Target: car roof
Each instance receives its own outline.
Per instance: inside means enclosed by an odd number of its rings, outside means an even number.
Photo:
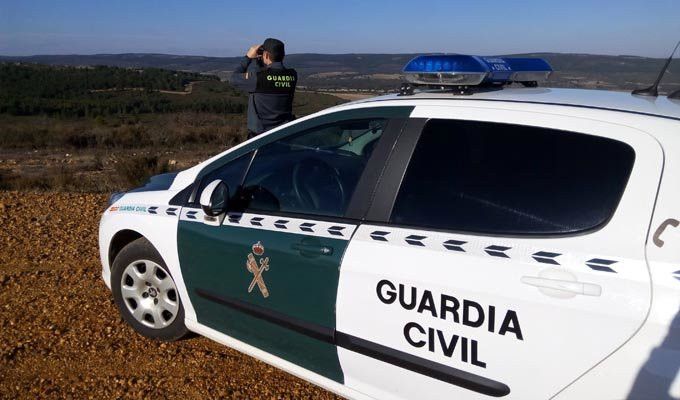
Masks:
[[[369,103],[390,100],[419,100],[423,99],[438,100],[448,99],[455,100],[477,100],[560,105],[613,110],[680,120],[680,100],[669,99],[665,96],[656,97],[633,95],[628,92],[622,92],[599,90],[550,88],[506,88],[498,90],[483,90],[467,95],[457,95],[450,92],[420,92],[413,95],[401,96],[394,94],[355,101],[351,104]]]

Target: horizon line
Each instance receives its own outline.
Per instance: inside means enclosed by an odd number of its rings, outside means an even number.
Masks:
[[[124,52],[122,53],[70,53],[48,54],[16,55],[10,55],[0,54],[0,57],[15,58],[44,57],[83,56],[112,56],[135,55],[160,56],[186,57],[207,58],[239,58],[246,55],[226,56],[216,56],[189,54],[157,53],[158,52]],[[630,57],[665,60],[668,57],[657,57],[628,54],[606,54],[590,53],[568,52],[540,51],[530,51],[532,52],[504,53],[485,55],[481,56],[501,56],[514,55],[537,54],[583,55],[590,56],[617,57]],[[340,56],[355,55],[359,56],[366,55],[412,55],[435,54],[462,54],[464,53],[444,52],[415,52],[393,53],[326,53],[305,52],[301,53],[296,53],[286,54],[286,56],[316,55],[325,56]]]

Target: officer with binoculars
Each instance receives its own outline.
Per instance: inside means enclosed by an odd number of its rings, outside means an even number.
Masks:
[[[247,126],[249,139],[263,132],[294,119],[292,108],[294,94],[297,81],[297,72],[293,69],[286,68],[283,64],[285,54],[284,43],[278,39],[268,38],[263,43],[250,47],[246,55],[232,75],[231,80],[232,85],[249,93]]]

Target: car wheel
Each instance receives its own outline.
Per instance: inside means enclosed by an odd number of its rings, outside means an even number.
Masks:
[[[175,282],[161,256],[146,238],[140,238],[125,246],[116,257],[112,266],[111,284],[114,300],[122,316],[138,333],[150,338],[167,341],[177,340],[186,335],[188,331],[184,323],[184,311]]]

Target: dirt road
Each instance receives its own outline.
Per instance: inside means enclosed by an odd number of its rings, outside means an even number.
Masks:
[[[172,343],[151,341],[138,335],[122,321],[107,289],[101,280],[97,249],[98,218],[106,202],[105,196],[86,194],[34,194],[19,192],[0,192],[0,398],[28,398],[111,399],[115,398],[198,399],[336,399],[333,395],[266,364],[200,337],[195,337]]]

